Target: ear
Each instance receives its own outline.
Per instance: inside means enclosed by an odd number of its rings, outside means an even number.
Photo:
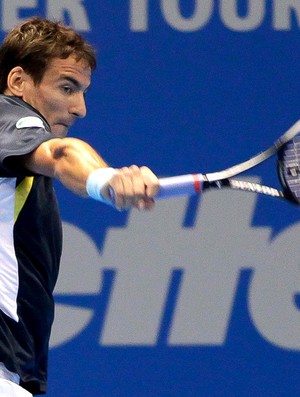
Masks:
[[[9,94],[19,97],[23,97],[24,92],[24,88],[25,82],[28,78],[29,77],[22,67],[18,66],[15,66],[9,73],[7,79],[7,89],[9,92]]]

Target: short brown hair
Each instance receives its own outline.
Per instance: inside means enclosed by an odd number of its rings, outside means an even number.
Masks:
[[[39,84],[41,81],[49,63],[54,58],[59,58],[64,59],[73,54],[78,61],[82,59],[88,63],[93,71],[96,66],[96,57],[94,48],[84,40],[82,36],[69,27],[65,26],[61,23],[37,17],[33,17],[12,29],[7,35],[0,47],[0,93],[3,93],[7,87],[7,78],[10,71],[17,66],[21,66],[32,78],[35,84]]]

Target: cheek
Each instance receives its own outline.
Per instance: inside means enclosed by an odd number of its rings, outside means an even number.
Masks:
[[[41,110],[37,109],[50,121],[53,118],[55,118],[55,115],[61,111],[62,111],[63,107],[63,102],[60,98],[56,97],[52,94],[53,95],[43,95],[45,94],[41,95],[38,101],[38,105],[40,109]]]

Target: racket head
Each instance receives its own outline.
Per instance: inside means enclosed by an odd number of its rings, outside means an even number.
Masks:
[[[299,204],[300,204],[300,133],[294,137],[294,138],[284,145],[282,149],[278,153],[278,173],[280,181],[284,189],[284,192],[287,198]]]

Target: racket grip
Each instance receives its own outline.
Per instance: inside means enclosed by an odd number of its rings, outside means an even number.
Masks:
[[[159,190],[154,199],[162,199],[184,195],[191,195],[198,194],[202,192],[203,182],[203,174],[185,174],[187,175],[172,176],[174,177],[159,178]],[[108,189],[109,189],[110,200],[113,206],[115,199],[114,191],[109,185]]]
[[[203,174],[185,174],[187,175],[174,176],[172,177],[160,178],[159,181],[160,188],[158,193],[155,197],[155,199],[161,199],[183,195],[191,195],[202,192],[203,180]]]

